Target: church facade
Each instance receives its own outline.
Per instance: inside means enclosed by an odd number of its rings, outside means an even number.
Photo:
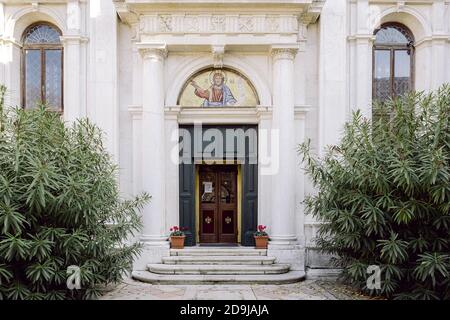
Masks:
[[[226,0],[0,0],[0,82],[8,87],[7,104],[33,108],[41,100],[69,121],[88,116],[104,130],[107,147],[120,167],[120,187],[125,197],[145,191],[153,197],[142,213],[145,228],[135,240],[144,243],[143,253],[133,267],[143,271],[148,263],[156,263],[169,254],[168,230],[174,225],[186,228],[186,246],[213,245],[254,247],[253,234],[258,225],[266,225],[270,240],[267,254],[310,276],[326,274],[331,269],[328,259],[318,252],[314,239],[317,222],[305,212],[302,202],[306,195],[315,192],[302,170],[296,146],[310,138],[314,151],[320,154],[327,146],[338,142],[343,125],[353,110],[360,109],[365,117],[372,117],[372,100],[390,98],[411,90],[433,90],[450,80],[450,2],[446,0]]]

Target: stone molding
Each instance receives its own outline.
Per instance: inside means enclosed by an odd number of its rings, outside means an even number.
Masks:
[[[271,119],[273,108],[270,106],[244,107],[234,108],[213,108],[209,109],[201,107],[166,106],[164,109],[165,119],[168,120],[177,120],[180,124],[193,122],[197,120],[202,120],[206,122],[211,122],[215,123],[226,122],[234,123],[236,121],[256,123],[263,119]],[[304,120],[307,114],[313,107],[309,105],[296,105],[294,108],[294,118],[297,120]],[[140,120],[142,117],[142,106],[138,105],[129,105],[128,110],[134,120]]]
[[[65,45],[74,44],[87,43],[89,40],[89,38],[85,36],[79,35],[62,35],[64,36],[60,36],[60,41]]]
[[[200,121],[206,124],[233,124],[250,123],[257,124],[263,119],[272,119],[272,106],[241,107],[237,108],[214,108],[192,107],[168,106],[164,107],[165,120],[175,120],[180,124],[188,124]],[[142,106],[130,105],[128,111],[134,120],[142,120]],[[298,111],[303,114],[305,110]]]

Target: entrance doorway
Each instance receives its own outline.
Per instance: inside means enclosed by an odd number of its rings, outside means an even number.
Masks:
[[[199,243],[205,244],[218,243],[230,237],[228,244],[238,243],[244,246],[254,246],[254,233],[257,227],[258,205],[258,151],[257,139],[250,139],[249,136],[257,136],[258,127],[254,125],[203,125],[196,135],[193,125],[180,125],[179,129],[181,145],[180,151],[179,180],[179,225],[186,228],[185,246],[193,246]],[[218,169],[226,169],[228,165],[233,175],[238,177],[231,180],[238,184],[233,203],[229,203],[230,207],[234,207],[234,216],[231,217],[233,224],[229,223],[235,230],[227,236],[227,230],[222,230],[219,240],[219,223],[221,218],[226,219],[226,217],[219,217],[219,203],[205,203],[202,208],[201,198],[203,194],[203,185],[200,181],[199,172],[209,172],[215,176],[209,181],[218,186],[216,174],[213,167],[218,165]],[[223,139],[222,150],[227,150],[234,145],[235,151],[234,163],[232,165],[227,163],[228,160],[221,155],[214,155],[209,150],[204,158],[205,150],[211,143],[210,141],[195,142],[197,137],[203,137],[211,128],[222,133]],[[202,227],[207,216],[201,219],[202,209],[206,211],[208,206],[214,210],[210,217],[217,223],[208,227],[213,230],[208,243],[209,233],[203,231]],[[245,146],[245,153],[239,152],[238,148],[243,142]],[[226,208],[224,203],[221,207],[222,211]],[[214,191],[214,197],[219,198]],[[228,131],[235,134],[227,134]]]
[[[200,223],[199,237],[200,243],[237,243],[238,226],[237,205],[238,201],[237,186],[237,180],[238,170],[237,165],[201,165],[199,168],[199,197],[200,211],[199,215]]]

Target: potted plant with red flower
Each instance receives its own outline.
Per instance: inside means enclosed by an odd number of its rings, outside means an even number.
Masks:
[[[181,228],[177,226],[174,226],[170,228],[171,233],[170,234],[170,238],[171,248],[176,249],[183,249],[184,247],[184,245],[185,235],[183,231],[186,229],[182,228]]]
[[[269,237],[266,231],[267,226],[263,225],[258,225],[257,230],[254,234],[255,242],[256,246],[255,244],[256,249],[267,249]]]

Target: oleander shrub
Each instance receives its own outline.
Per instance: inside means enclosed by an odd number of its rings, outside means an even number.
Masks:
[[[305,202],[307,211],[321,222],[316,240],[322,251],[334,257],[334,262],[343,268],[343,276],[356,287],[370,294],[399,299],[450,299],[450,170],[449,166],[450,152],[450,85],[444,85],[431,94],[412,93],[401,98],[375,106],[375,115],[371,121],[363,117],[359,111],[354,113],[352,119],[346,124],[340,144],[328,148],[322,158],[312,155],[309,142],[300,146],[299,151],[303,158],[306,170],[317,190],[316,194],[309,196]],[[367,279],[374,272],[367,268],[373,265],[380,267],[381,282],[378,288],[368,284]]]
[[[102,143],[102,132],[88,120],[80,120],[70,126],[63,123],[59,114],[47,110],[44,106],[31,110],[4,108],[3,99],[5,88],[1,87],[0,108],[0,299],[89,299],[99,296],[107,285],[119,282],[140,250],[140,245],[127,240],[141,228],[139,210],[150,199],[146,193],[130,200],[121,199],[117,182],[117,169]],[[72,265],[79,270],[72,275],[80,278],[80,289],[69,290],[67,280],[73,270],[68,270]],[[71,284],[76,284],[75,277]]]

